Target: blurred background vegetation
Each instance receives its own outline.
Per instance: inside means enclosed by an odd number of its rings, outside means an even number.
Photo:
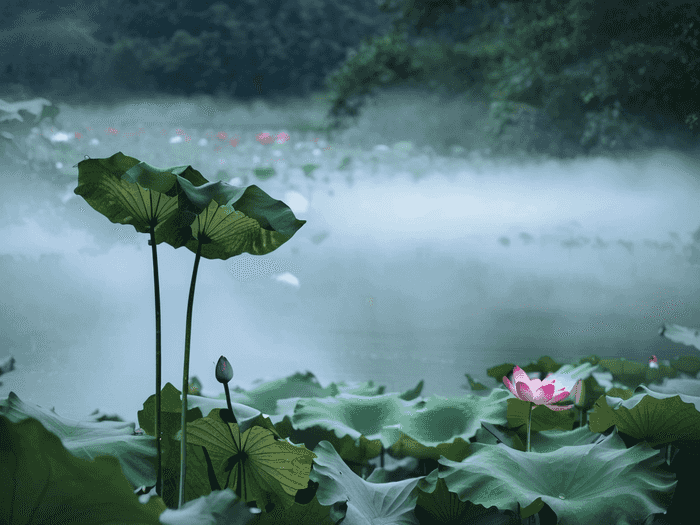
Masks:
[[[437,92],[484,102],[489,117],[483,133],[498,138],[501,149],[517,147],[564,157],[592,153],[658,146],[658,137],[647,129],[671,135],[674,145],[694,148],[698,133],[698,39],[700,32],[699,4],[677,0],[522,0],[268,0],[205,1],[195,0],[56,0],[48,13],[45,0],[5,0],[0,10],[0,90],[11,101],[30,96],[54,97],[67,103],[106,102],[139,96],[212,94],[233,101],[304,99],[321,93],[329,105],[327,128],[340,130],[354,120],[373,95],[396,86],[419,86]]]

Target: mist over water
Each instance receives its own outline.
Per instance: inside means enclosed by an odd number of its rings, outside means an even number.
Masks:
[[[693,326],[700,322],[698,268],[693,262],[693,233],[700,225],[698,162],[694,157],[656,150],[621,161],[602,158],[515,165],[452,159],[448,173],[426,169],[422,179],[382,158],[386,150],[376,151],[378,173],[353,171],[351,180],[332,173],[330,184],[310,183],[305,177],[251,182],[290,205],[298,218],[308,221],[288,243],[266,257],[245,255],[225,261],[201,259],[194,302],[190,376],[200,378],[205,393],[222,393],[212,371],[220,355],[226,355],[235,370],[231,386],[251,387],[257,378],[273,379],[311,370],[325,387],[330,381],[374,381],[392,391],[408,389],[425,379],[424,395],[460,396],[466,372],[490,386],[496,386],[485,370],[504,361],[524,365],[543,354],[567,362],[586,355],[623,356],[644,362],[653,353],[666,360],[684,348],[656,335],[662,322]],[[28,188],[17,171],[2,173],[0,268],[3,274],[0,358],[9,353],[17,358],[17,370],[1,377],[0,397],[12,392],[67,417],[84,417],[97,408],[132,421],[155,386],[155,333],[152,259],[146,235],[137,235],[131,226],[113,224],[72,193],[77,181],[77,168],[73,179],[56,183],[36,181]],[[181,389],[186,310],[194,253],[162,244],[158,247],[162,316],[163,380]],[[413,138],[397,133],[386,143],[431,136],[431,129],[412,123]],[[92,159],[118,151],[104,143]]]

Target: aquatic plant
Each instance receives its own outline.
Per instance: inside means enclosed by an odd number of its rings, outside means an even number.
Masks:
[[[251,390],[236,388],[226,395],[233,370],[225,357],[220,358],[214,374],[226,389],[218,398],[192,396],[186,420],[189,433],[187,503],[176,509],[175,490],[159,498],[152,485],[155,450],[155,395],[149,395],[137,417],[143,431],[135,431],[133,423],[102,421],[94,415],[86,421],[76,421],[20,399],[13,391],[0,405],[0,522],[22,525],[37,522],[88,522],[97,524],[132,523],[178,525],[182,523],[239,524],[334,524],[352,519],[366,523],[526,523],[587,525],[594,523],[675,523],[695,509],[699,415],[694,403],[700,360],[695,356],[682,356],[657,369],[622,358],[602,358],[592,355],[566,365],[545,356],[521,368],[530,378],[537,374],[574,393],[578,381],[587,388],[571,410],[533,409],[502,386],[493,388],[470,381],[474,393],[451,398],[421,395],[422,383],[404,393],[385,393],[385,386],[372,383],[331,383],[324,388],[310,371],[265,383]],[[181,392],[168,382],[162,390],[164,444],[180,441]],[[177,484],[177,454],[166,453],[166,487]],[[486,372],[497,383],[514,368],[514,363],[500,363]],[[532,411],[532,453],[525,453],[524,425]],[[576,411],[589,411],[588,425],[576,427]],[[670,445],[677,450],[671,456],[659,454]],[[376,464],[385,450],[388,455],[386,465]],[[677,377],[682,368],[694,378]],[[648,380],[660,374],[664,385]]]
[[[570,393],[563,388],[559,389],[556,393],[554,387],[555,379],[546,379],[542,381],[538,379],[530,379],[526,372],[516,365],[513,370],[513,383],[504,375],[503,382],[513,394],[519,399],[528,403],[531,408],[528,412],[527,433],[527,447],[526,451],[530,453],[530,436],[532,412],[537,405],[543,405],[551,410],[556,411],[571,409],[575,405],[560,406],[553,404],[569,397]],[[577,384],[577,395],[580,397],[581,380]]]
[[[138,232],[150,234],[149,244],[152,248],[156,320],[156,401],[155,420],[158,449],[158,475],[155,489],[162,497],[162,460],[160,423],[161,413],[161,340],[159,283],[156,245],[165,242],[176,248],[184,246],[196,253],[188,300],[186,322],[184,363],[183,367],[181,465],[179,505],[183,505],[186,468],[186,422],[192,314],[196,279],[200,257],[225,260],[245,252],[256,256],[270,253],[290,239],[306,221],[298,220],[288,206],[280,200],[275,200],[257,186],[237,187],[220,181],[211,183],[189,165],[160,169],[119,152],[108,158],[86,159],[78,163],[78,184],[74,192],[114,223],[131,224]]]

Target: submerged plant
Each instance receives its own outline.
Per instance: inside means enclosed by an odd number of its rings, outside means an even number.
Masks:
[[[291,209],[283,202],[272,198],[257,186],[235,187],[223,182],[209,182],[196,170],[189,165],[160,169],[118,152],[111,157],[102,159],[87,159],[78,163],[79,180],[74,192],[114,223],[131,224],[139,233],[150,233],[149,244],[152,248],[156,315],[156,430],[158,462],[156,490],[162,498],[162,484],[160,378],[161,363],[160,306],[156,245],[165,242],[176,248],[185,246],[196,254],[188,299],[186,322],[184,363],[183,367],[181,465],[178,508],[183,505],[186,468],[186,422],[192,313],[197,271],[201,257],[224,260],[244,252],[254,255],[262,255],[272,252],[291,238],[306,221],[296,219]]]

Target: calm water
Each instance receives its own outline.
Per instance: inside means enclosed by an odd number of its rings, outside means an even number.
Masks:
[[[287,202],[307,223],[289,242],[269,256],[200,262],[195,301],[190,375],[201,379],[205,392],[220,393],[212,372],[219,356],[225,354],[235,368],[233,383],[248,389],[257,378],[277,378],[310,369],[325,387],[331,381],[374,381],[392,392],[410,388],[425,379],[424,394],[459,395],[467,373],[491,385],[485,369],[505,361],[523,365],[543,354],[566,361],[590,354],[625,356],[643,361],[652,353],[669,359],[680,347],[656,335],[662,321],[695,327],[700,323],[698,267],[692,263],[692,233],[700,226],[699,185],[695,159],[663,153],[622,162],[599,159],[514,167],[481,167],[463,158],[446,174],[429,174],[420,181],[379,159],[379,175],[357,172],[351,184],[338,175],[325,187],[310,187],[306,179],[258,184],[270,194]],[[154,387],[154,318],[151,255],[144,236],[135,235],[132,228],[113,224],[70,193],[76,182],[22,184],[22,173],[3,173],[0,269],[3,274],[0,355],[15,354],[19,370],[1,378],[0,396],[10,392],[69,417],[82,417],[99,408],[132,421]],[[186,306],[194,253],[161,245],[158,250],[163,324],[163,380],[181,388]]]

